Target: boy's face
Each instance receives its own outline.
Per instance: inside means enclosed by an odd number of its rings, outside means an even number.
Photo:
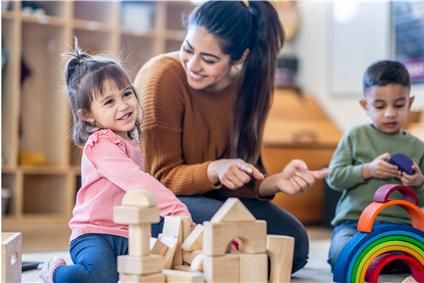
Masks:
[[[364,97],[360,99],[360,104],[367,114],[371,119],[373,124],[376,129],[384,133],[392,135],[399,134],[407,122],[408,113],[415,97],[409,97],[409,89],[399,84],[389,84],[384,86],[374,86],[365,91]]]

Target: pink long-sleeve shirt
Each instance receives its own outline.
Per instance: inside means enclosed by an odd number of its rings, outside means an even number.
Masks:
[[[124,237],[128,237],[128,226],[114,223],[113,218],[113,206],[120,205],[125,192],[134,189],[144,189],[154,193],[161,216],[176,215],[186,216],[190,214],[186,206],[176,198],[173,192],[168,189],[150,175],[144,172],[143,158],[139,145],[136,141],[130,141],[126,140],[107,129],[101,129],[92,134],[89,138],[84,148],[81,165],[81,179],[82,184],[77,194],[75,206],[73,210],[73,216],[69,223],[72,232],[70,241],[83,234],[92,233],[110,234]]]

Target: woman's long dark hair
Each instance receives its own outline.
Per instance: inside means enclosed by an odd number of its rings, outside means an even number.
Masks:
[[[195,9],[191,14],[188,20],[188,26],[201,26],[217,37],[225,54],[229,54],[233,62],[241,59],[244,51],[248,48],[250,51],[241,71],[241,78],[239,90],[235,106],[234,105],[233,133],[229,150],[231,158],[239,158],[258,166],[260,170],[265,170],[260,157],[264,126],[273,98],[274,76],[277,56],[284,43],[284,32],[276,11],[272,4],[266,1],[251,1],[247,4],[241,1],[208,1]]]

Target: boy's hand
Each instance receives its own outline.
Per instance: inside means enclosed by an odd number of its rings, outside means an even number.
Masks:
[[[415,174],[411,175],[406,174],[408,173],[402,172],[401,177],[400,179],[403,184],[409,186],[422,186],[424,183],[424,177],[421,171],[419,166],[414,162],[413,166],[412,167],[414,171],[414,173]]]
[[[380,179],[397,178],[401,179],[401,173],[395,165],[388,163],[388,161],[390,158],[390,153],[384,153],[373,160],[372,162],[364,164],[362,172],[364,179],[376,178]]]

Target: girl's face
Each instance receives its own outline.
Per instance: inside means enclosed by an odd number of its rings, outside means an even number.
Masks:
[[[365,97],[360,100],[361,105],[369,117],[370,117],[375,128],[381,132],[392,135],[400,134],[407,121],[409,111],[414,98],[409,96],[409,89],[399,84],[389,84],[384,86],[376,86],[372,87],[365,92]]]
[[[84,113],[84,120],[94,123],[98,128],[106,128],[111,130],[122,137],[128,139],[127,133],[135,128],[136,120],[138,116],[138,110],[139,104],[136,95],[130,85],[123,89],[119,89],[114,81],[110,79],[108,79],[103,82],[102,89],[102,94],[98,93],[94,95],[90,109],[90,113]]]
[[[227,86],[231,81],[229,74],[232,67],[231,59],[229,55],[223,53],[216,37],[207,31],[204,27],[198,26],[190,26],[187,33],[180,50],[180,59],[185,70],[188,83],[191,87],[198,90],[203,89],[219,90]]]

